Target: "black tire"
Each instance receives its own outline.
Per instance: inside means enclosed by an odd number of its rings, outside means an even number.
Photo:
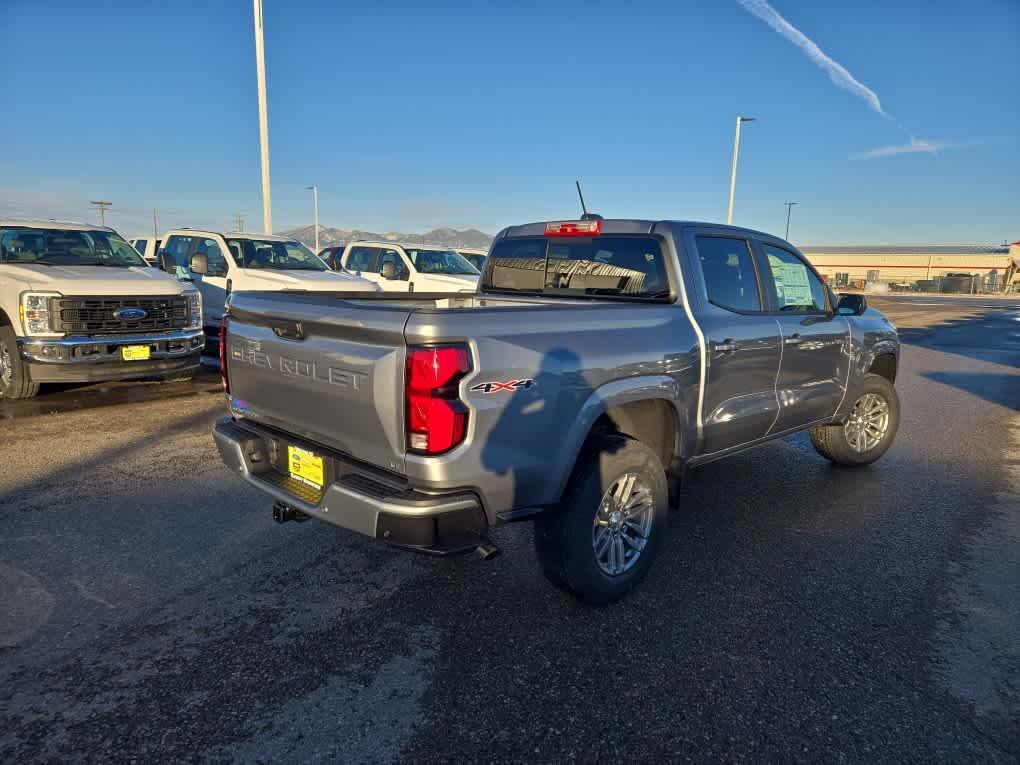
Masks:
[[[547,516],[539,516],[535,524],[535,549],[543,573],[555,587],[568,591],[588,604],[606,604],[624,597],[645,577],[653,562],[665,531],[668,502],[668,490],[665,472],[657,455],[641,442],[620,435],[598,435],[590,441],[579,460],[565,494],[562,509]],[[621,479],[634,474],[635,497],[646,494],[649,501],[647,539],[627,569],[614,574],[607,573],[599,564],[595,551],[596,515],[608,490]],[[634,549],[620,541],[618,549],[634,556]]]
[[[848,438],[845,424],[819,426],[810,431],[811,441],[818,453],[838,465],[850,467],[857,467],[873,463],[885,453],[892,443],[897,433],[900,419],[900,406],[895,387],[885,378],[876,374],[867,374],[854,393],[854,404],[870,394],[881,398],[888,405],[888,419],[885,431],[877,443],[863,451],[853,446]],[[853,417],[853,407],[848,417]]]
[[[38,393],[39,384],[31,381],[29,371],[21,358],[13,329],[8,325],[0,325],[0,399],[25,399],[33,397]]]

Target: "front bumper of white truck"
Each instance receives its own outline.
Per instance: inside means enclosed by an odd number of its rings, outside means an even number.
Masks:
[[[204,341],[204,333],[198,329],[163,332],[85,336],[18,338],[17,343],[21,357],[26,364],[33,382],[88,382],[168,376],[185,373],[198,367]],[[132,349],[135,355],[146,357],[131,359],[124,349]]]

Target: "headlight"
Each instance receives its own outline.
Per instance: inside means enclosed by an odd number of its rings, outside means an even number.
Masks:
[[[52,331],[51,324],[50,299],[56,297],[60,297],[59,293],[26,292],[21,294],[19,307],[21,320],[26,336],[59,336],[64,333]]]
[[[189,311],[189,318],[188,329],[201,329],[203,325],[202,318],[202,299],[200,293],[196,292],[190,292],[185,294],[188,299]]]

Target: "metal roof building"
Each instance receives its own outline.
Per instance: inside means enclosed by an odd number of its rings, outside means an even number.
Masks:
[[[951,274],[970,274],[979,276],[1004,275],[1012,262],[1010,245],[807,245],[799,248],[822,275],[834,280],[839,273],[850,280],[879,281],[894,284],[909,284],[922,280],[930,280]],[[1013,245],[1014,253],[1018,245]]]

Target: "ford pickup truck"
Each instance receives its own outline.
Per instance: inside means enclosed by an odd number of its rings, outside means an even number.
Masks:
[[[212,341],[217,337],[225,300],[232,290],[267,291],[285,290],[294,291],[306,290],[352,292],[363,291],[374,292],[381,289],[369,281],[349,274],[331,271],[325,263],[300,242],[287,237],[266,234],[175,229],[165,233],[159,255],[161,268],[196,286],[203,298],[203,321]]]
[[[197,290],[147,265],[139,253],[112,229],[88,224],[50,221],[0,220],[0,399],[30,398],[38,393],[40,382],[89,382],[142,378],[187,379],[198,369],[203,342],[201,298]]]
[[[496,552],[486,533],[497,524],[527,519],[535,522],[534,544],[542,570],[552,583],[593,604],[620,599],[645,576],[664,540],[666,512],[686,469],[804,430],[819,453],[838,465],[863,466],[881,457],[896,435],[900,410],[894,385],[900,345],[895,327],[860,295],[836,296],[794,246],[769,234],[730,226],[672,221],[608,220],[589,215],[581,220],[519,225],[500,231],[491,248],[478,294],[345,296],[235,292],[221,330],[222,367],[231,415],[215,424],[214,436],[225,464],[272,498],[277,521],[314,518],[396,545],[441,555],[476,548],[485,555]]]

